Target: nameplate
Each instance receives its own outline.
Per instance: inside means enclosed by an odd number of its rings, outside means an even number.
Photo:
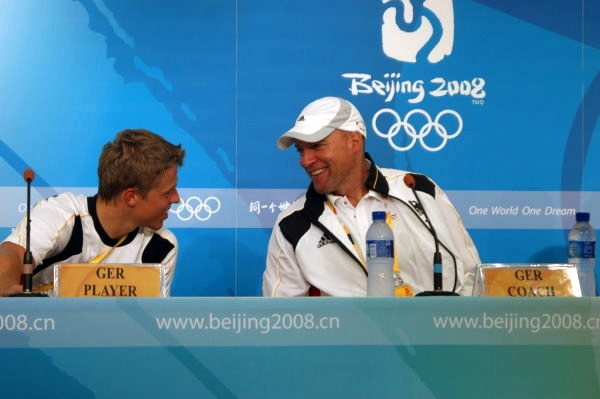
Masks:
[[[61,297],[165,297],[164,282],[164,269],[162,264],[59,264],[54,267],[54,285],[55,295]]]
[[[520,297],[581,297],[581,291],[576,268],[570,264],[481,264],[479,266],[473,295]]]

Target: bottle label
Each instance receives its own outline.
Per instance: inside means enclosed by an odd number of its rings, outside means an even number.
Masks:
[[[568,258],[595,258],[595,241],[570,241],[568,247]]]
[[[367,245],[366,249],[367,259],[379,257],[390,258],[394,258],[393,249],[393,240],[367,240]]]

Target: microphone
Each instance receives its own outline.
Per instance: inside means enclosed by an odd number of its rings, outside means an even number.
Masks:
[[[448,291],[444,291],[442,287],[442,257],[440,251],[440,243],[435,229],[429,218],[425,208],[419,197],[415,188],[416,182],[414,175],[408,172],[404,177],[404,184],[411,189],[422,211],[426,222],[426,226],[428,230],[433,236],[435,245],[435,250],[433,260],[433,291],[426,291],[416,294],[416,296],[458,296],[457,292]]]
[[[31,228],[30,224],[31,224],[30,214],[31,202],[30,198],[31,184],[35,176],[33,169],[26,169],[23,174],[24,179],[27,184],[27,204],[26,227],[26,245],[23,262],[23,270],[22,274],[23,282],[23,292],[9,295],[11,297],[47,297],[48,295],[32,291],[33,267],[33,259],[30,247]]]

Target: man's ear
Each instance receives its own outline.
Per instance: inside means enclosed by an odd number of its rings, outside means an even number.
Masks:
[[[363,152],[364,150],[364,137],[361,133],[357,131],[353,131],[351,134],[352,144],[352,148],[357,152]]]
[[[137,189],[133,188],[128,188],[123,191],[122,196],[123,199],[125,203],[129,206],[135,206],[138,200],[140,194],[139,193]]]

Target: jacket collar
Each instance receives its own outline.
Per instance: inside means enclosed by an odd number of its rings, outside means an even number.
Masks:
[[[370,164],[369,175],[365,183],[366,187],[370,190],[372,190],[384,195],[389,195],[389,185],[387,180],[368,153],[365,153],[365,157]]]

